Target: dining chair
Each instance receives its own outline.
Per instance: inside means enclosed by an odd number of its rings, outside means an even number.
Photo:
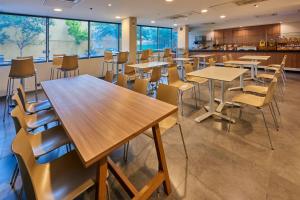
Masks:
[[[64,54],[54,54],[53,57],[52,61],[52,65],[50,73],[50,80],[53,80],[54,79],[55,71],[59,68],[61,68],[63,60],[63,57],[66,55]]]
[[[137,92],[141,94],[147,95],[148,86],[149,82],[150,81],[146,79],[142,79],[136,78],[134,83],[133,90],[133,91]]]
[[[269,108],[274,121],[275,126],[278,132],[279,129],[276,118],[274,108],[272,104],[272,101],[276,86],[277,82],[277,81],[276,77],[271,83],[265,96],[264,97],[256,95],[244,93],[233,97],[232,102],[244,105],[253,107],[257,109],[261,112],[263,119],[267,132],[271,149],[273,150],[274,149],[272,143],[270,133],[267,124],[264,112],[263,113],[263,108],[268,106]],[[231,124],[229,121],[228,131],[230,131],[230,128]],[[240,107],[240,116],[241,114],[241,108],[243,107]],[[232,113],[232,111],[230,115],[231,117]]]
[[[162,71],[161,67],[156,67],[152,69],[151,76],[149,81],[152,89],[153,90],[157,89],[158,84],[161,79],[161,73],[162,75],[161,71]]]
[[[73,70],[73,76],[75,76],[77,71],[77,75],[79,75],[79,68],[78,61],[78,57],[77,55],[73,55],[69,56],[65,55],[66,56],[63,56],[62,64],[60,68],[57,68],[57,79],[59,75],[59,78],[63,77],[61,76],[62,72],[64,77],[71,77]]]
[[[167,83],[168,83],[168,79],[169,75],[168,70],[170,68],[177,68],[177,66],[176,62],[173,62],[173,58],[171,57],[170,56],[167,67],[163,67],[162,70],[162,72],[161,77],[165,78]]]
[[[276,71],[280,70],[282,77],[284,85],[285,85],[285,83],[287,80],[285,69],[286,62],[287,56],[286,54],[283,58],[283,59],[281,63],[282,64],[273,64],[269,65],[265,68],[267,72],[268,71]]]
[[[183,115],[183,96],[184,92],[191,90],[193,91],[195,99],[195,105],[197,109],[197,102],[195,86],[193,84],[185,82],[181,80],[180,79],[178,73],[177,67],[173,67],[168,69],[168,81],[169,85],[173,86],[179,89],[180,100],[181,110],[181,115]]]
[[[23,109],[28,113],[32,114],[43,110],[48,110],[52,108],[52,106],[48,100],[39,101],[35,102],[28,102],[27,99],[26,94],[24,90],[22,85],[20,85],[17,89],[17,93],[21,101]]]
[[[178,106],[178,88],[173,86],[163,84],[159,84],[157,91],[157,99],[166,103],[171,104],[175,106]],[[161,135],[163,135],[170,129],[177,125],[178,125],[179,130],[186,158],[187,159],[188,159],[188,155],[184,138],[182,131],[182,128],[178,118],[178,112],[173,113],[173,114],[159,122],[159,127]],[[125,145],[124,152],[124,160],[127,161],[128,159],[129,142]],[[144,132],[144,134],[152,138],[153,138],[153,136],[152,129],[150,128]]]
[[[12,144],[12,150],[16,157],[19,167],[26,199],[35,200],[45,200],[74,199],[91,187],[95,185],[96,166],[93,166],[86,168],[83,164],[75,151],[68,153],[53,161],[41,164],[37,162],[33,153],[32,147],[28,139],[28,135],[24,129],[21,129],[16,136]]]
[[[3,121],[5,121],[6,113],[10,112],[9,111],[9,108],[12,104],[11,98],[14,92],[15,84],[15,79],[19,79],[22,80],[28,78],[34,77],[35,95],[36,102],[38,100],[37,91],[37,75],[33,61],[33,57],[26,57],[28,58],[16,59],[12,59],[11,63],[10,72],[9,72],[7,85],[6,92],[6,97],[4,107]]]
[[[117,78],[117,80],[116,85],[126,88],[127,88],[127,76],[123,74],[119,74]]]
[[[222,60],[224,67],[238,67],[236,65],[228,64],[224,63],[231,60],[229,59],[228,59],[227,55],[223,55],[222,58]]]
[[[188,82],[190,82],[194,84],[197,84],[198,86],[199,99],[201,99],[200,92],[200,85],[201,85],[208,82],[208,80],[207,79],[196,76],[193,76],[185,75],[185,80]],[[185,64],[185,74],[192,72],[195,69],[193,65],[189,64]]]
[[[14,94],[12,98],[18,107],[19,105],[20,110],[24,116],[24,122],[25,120],[24,127],[26,127],[27,128],[25,129],[31,131],[43,126],[46,128],[49,123],[56,122],[58,121],[58,117],[57,116],[53,110],[43,110],[33,114],[27,114],[25,110],[23,108],[22,103],[18,95],[16,94]]]
[[[102,64],[102,71],[100,75],[101,76],[103,76],[104,72],[105,64],[106,66],[106,71],[110,71],[108,68],[110,63],[112,66],[113,62],[113,55],[112,51],[104,51],[104,56]],[[111,70],[113,70],[113,65],[112,68]]]
[[[232,54],[228,54],[228,58],[229,60],[233,60],[233,58]]]
[[[164,51],[162,59],[163,57],[163,61],[168,58],[171,57],[172,57],[171,50],[170,48],[165,48]]]
[[[142,63],[150,62],[149,61],[149,56],[150,58],[149,52],[150,54],[149,50],[143,50],[141,54],[140,61]]]
[[[121,70],[123,73],[124,67],[124,66],[128,61],[129,52],[119,52],[117,56],[117,60],[114,60],[113,62],[113,66],[116,65],[116,71],[118,77],[119,74],[119,65],[121,65]]]
[[[285,80],[283,74],[283,69],[284,65],[281,65],[276,71],[275,69],[275,73],[260,73],[256,75],[256,77],[257,79],[262,81],[264,83],[265,81],[269,81],[274,80],[272,79],[276,76],[279,76],[280,78],[278,79],[281,79],[281,84],[282,82],[283,87],[285,87]]]
[[[139,75],[140,74],[136,73],[136,71],[134,67],[130,67],[129,65],[134,63],[126,63],[125,66],[124,71],[124,75],[128,76],[127,77],[128,82],[129,81],[131,80],[135,80]]]
[[[104,79],[106,81],[112,83],[113,81],[113,71],[106,71],[106,73]]]
[[[208,66],[215,66],[216,62],[213,58],[209,58],[208,61]]]

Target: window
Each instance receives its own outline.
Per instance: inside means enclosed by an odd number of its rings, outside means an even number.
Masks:
[[[137,35],[137,39],[136,37],[137,41],[137,49],[138,51],[141,50],[141,40],[140,35],[141,37],[140,31],[141,33],[141,26],[137,26],[136,28],[138,29],[136,31]]]
[[[86,21],[71,20],[57,19],[50,18],[49,21],[49,57],[52,58],[54,54],[60,54],[77,55],[81,58],[88,57],[88,22]]]
[[[144,50],[149,49],[156,50],[157,48],[158,43],[157,40],[157,28],[155,27],[150,27],[142,26],[141,29],[141,38],[142,42],[141,49]]]
[[[118,28],[119,30],[118,24],[102,23],[95,22],[91,22],[90,25],[90,56],[103,56],[105,50],[116,51],[118,51]]]
[[[178,39],[178,32],[177,32],[173,30],[172,33],[172,49],[177,49]]]
[[[4,14],[0,14],[0,64],[9,64],[13,58],[25,56],[33,56],[35,61],[46,61],[46,18],[24,16]]]
[[[158,31],[158,49],[171,48],[172,44],[172,29],[166,28],[159,28]]]

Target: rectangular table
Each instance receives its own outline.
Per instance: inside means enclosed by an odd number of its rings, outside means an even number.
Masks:
[[[170,63],[166,62],[154,61],[152,62],[142,63],[134,64],[127,65],[130,67],[136,68],[141,78],[143,75],[144,69],[147,69],[156,67],[160,67],[168,65]]]
[[[94,164],[98,164],[97,181],[98,181],[96,198],[102,200],[106,199],[106,185],[107,167],[112,172],[131,198],[140,199],[146,199],[163,183],[166,194],[170,194],[171,190],[169,177],[158,123],[163,119],[177,111],[177,107],[115,85],[88,75],[82,75],[75,77],[41,82],[41,84],[44,90],[59,118],[67,134],[72,141],[79,156],[83,164],[88,167]],[[152,127],[152,128],[159,164],[158,174],[140,191],[137,190],[114,162],[109,158],[109,154],[143,132]]]
[[[246,60],[259,61],[264,61],[268,60],[271,56],[260,56],[246,55],[247,56],[243,56],[238,59]]]
[[[214,56],[214,54],[198,54],[196,55],[192,55],[189,57],[193,58],[197,58],[198,60],[199,65],[200,63],[200,58],[202,58],[204,63],[204,67],[206,67],[206,58],[208,58]]]
[[[230,121],[234,123],[235,121],[227,116],[222,114],[221,111],[224,106],[226,103],[224,100],[224,81],[226,82],[230,82],[237,78],[241,76],[249,70],[245,69],[220,67],[212,66],[206,68],[188,73],[187,75],[191,76],[195,76],[208,79],[209,83],[210,99],[208,112],[203,115],[200,116],[195,119],[196,122],[200,122],[212,116],[217,116],[223,119]],[[221,81],[221,100],[220,104],[216,110],[214,106],[215,97],[214,90],[214,81],[216,80]]]

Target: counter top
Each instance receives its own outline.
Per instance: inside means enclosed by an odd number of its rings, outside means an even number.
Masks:
[[[241,51],[233,50],[217,50],[201,49],[191,49],[188,51],[193,52],[235,52],[240,53],[247,52],[251,52],[256,53],[254,52],[259,52],[263,53],[264,52],[269,53],[267,52],[277,53],[275,52],[284,53],[300,53],[300,50],[239,50]]]

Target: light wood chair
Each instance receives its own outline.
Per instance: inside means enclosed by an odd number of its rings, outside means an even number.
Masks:
[[[177,67],[173,67],[168,69],[168,81],[169,85],[173,86],[179,89],[180,100],[181,108],[181,113],[183,116],[183,96],[184,92],[189,91],[187,90],[192,90],[194,94],[195,100],[195,105],[197,109],[197,102],[195,86],[193,84],[185,82],[181,80],[180,79],[178,73]]]
[[[129,81],[131,80],[135,80],[139,75],[136,71],[135,68],[128,66],[133,63],[128,63],[126,64],[125,65],[124,73],[127,77],[128,82]]]
[[[172,57],[171,50],[170,48],[166,48],[164,49],[163,58],[162,56],[163,60],[164,60],[170,57]]]
[[[159,84],[157,91],[157,99],[172,105],[177,106],[178,106],[178,89],[179,88],[168,85],[163,84]],[[184,148],[186,159],[188,159],[188,155],[182,131],[182,128],[180,123],[178,119],[178,112],[175,113],[159,122],[159,126],[161,135],[165,134],[167,130],[168,130],[177,125],[178,125],[182,142]],[[127,161],[128,157],[129,142],[128,142],[124,149],[124,160]],[[145,136],[146,135],[152,138],[153,138],[152,129],[149,129],[144,132]]]
[[[114,60],[113,57],[113,53],[110,51],[106,51],[105,50],[104,55],[102,66],[102,72],[100,76],[103,76],[104,72],[105,64],[106,66],[106,71],[110,71],[108,68],[110,63],[112,65]],[[113,71],[113,65],[111,70]]]
[[[216,62],[213,58],[209,58],[208,61],[208,66],[215,66]]]
[[[233,60],[233,58],[232,54],[228,54],[228,58],[229,60]]]
[[[63,60],[63,56],[64,58],[65,54],[54,54],[53,56],[52,65],[50,73],[50,80],[53,80],[54,79],[55,71],[59,68],[61,68]]]
[[[266,67],[266,71],[275,71],[275,72],[279,70],[281,73],[282,78],[281,76],[281,78],[284,85],[285,87],[287,79],[285,69],[286,62],[287,56],[286,54],[283,58],[283,59],[281,63],[282,64],[273,64],[269,65]]]
[[[272,106],[272,101],[276,86],[277,82],[277,81],[276,77],[271,83],[265,96],[264,97],[251,94],[245,94],[247,93],[240,94],[234,97],[233,96],[232,102],[249,106],[253,107],[259,110],[261,113],[263,117],[264,123],[268,134],[270,146],[272,150],[274,149],[272,143],[270,134],[269,129],[266,122],[265,115],[263,111],[264,107],[268,106],[272,115],[276,129],[279,130],[278,127],[279,129],[277,122],[273,105]],[[231,123],[229,123],[229,127],[228,129],[230,132],[230,127]]]
[[[150,58],[149,52],[150,54],[149,50],[143,50],[141,54],[141,56],[139,62],[144,63],[149,62],[149,56]]]
[[[127,76],[123,74],[119,74],[117,78],[117,80],[116,85],[126,88],[127,88],[127,80],[128,82]]]
[[[60,68],[57,68],[57,77],[61,78],[61,76],[63,72],[63,77],[71,77],[72,73],[73,70],[73,73],[74,71],[73,76],[75,76],[77,71],[77,75],[79,75],[79,68],[78,61],[78,57],[77,55],[73,55],[69,56],[65,55],[63,58],[62,64]]]
[[[201,99],[200,96],[200,85],[201,85],[208,82],[208,80],[204,78],[193,76],[191,76],[185,75],[185,78],[187,82],[190,82],[194,84],[197,84],[198,86],[199,99]],[[186,74],[191,72],[194,71],[194,66],[190,64],[185,64],[185,72]]]
[[[106,71],[105,77],[104,80],[111,83],[113,82],[113,71]]]
[[[21,80],[21,84],[25,82],[25,80],[23,79],[34,77],[35,93],[35,97],[36,101],[38,100],[37,91],[37,76],[35,68],[33,61],[33,57],[26,57],[28,58],[12,59],[12,61],[11,66],[8,78],[6,93],[6,96],[4,108],[3,121],[5,121],[5,116],[7,115],[5,114],[9,112],[9,106],[13,104],[12,103],[11,98],[14,92],[15,79],[19,79],[24,81],[22,82]]]
[[[88,168],[84,167],[80,159],[75,151],[73,151],[51,162],[40,164],[36,162],[32,147],[29,141],[28,136],[24,129],[21,129],[16,136],[12,144],[12,150],[17,159],[21,175],[24,191],[25,191],[26,199],[34,200],[43,199],[51,200],[64,199],[73,199],[77,197],[95,184],[96,166],[92,166]]]
[[[137,78],[136,80],[135,78],[135,82],[133,87],[133,91],[137,92],[141,94],[147,95],[148,85],[149,84],[149,80],[145,79],[141,79]]]
[[[16,94],[14,94],[12,98],[15,103],[19,106],[20,110],[24,116],[24,122],[25,120],[24,126],[26,129],[27,130],[31,131],[43,126],[47,129],[47,125],[52,122],[58,121],[58,117],[57,116],[53,110],[46,110],[40,111],[36,113],[32,114],[27,114],[25,110],[23,108],[22,103],[18,95]]]
[[[261,73],[257,74],[256,78],[259,80],[260,80],[264,83],[266,81],[270,81],[274,79],[274,77],[280,78],[283,86],[285,87],[285,80],[283,74],[283,69],[284,65],[281,65],[276,71],[275,69],[275,73],[269,74],[271,73]],[[282,90],[283,92],[283,89]]]
[[[224,67],[237,67],[239,66],[229,64],[225,64],[225,62],[229,61],[231,59],[228,59],[227,55],[223,55],[222,58],[222,60]]]
[[[27,99],[26,94],[24,90],[22,85],[20,85],[17,89],[17,93],[21,101],[23,108],[26,112],[31,114],[44,110],[48,110],[53,107],[52,106],[48,100],[39,101],[35,102],[28,102]]]
[[[152,71],[151,76],[149,81],[151,85],[152,89],[153,90],[157,89],[158,84],[161,79],[161,76],[162,72],[161,74],[162,69],[160,67],[156,67],[152,69]]]
[[[113,65],[113,66],[116,65],[116,67],[117,77],[119,74],[119,65],[121,65],[121,70],[123,73],[124,67],[124,66],[128,61],[129,52],[119,52],[117,56],[117,60],[114,60]]]

